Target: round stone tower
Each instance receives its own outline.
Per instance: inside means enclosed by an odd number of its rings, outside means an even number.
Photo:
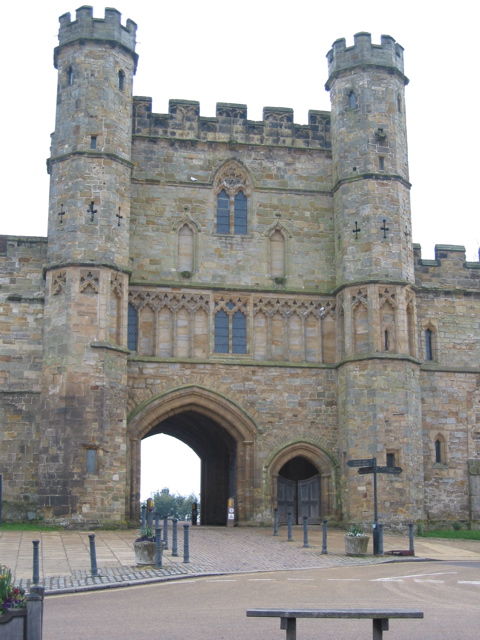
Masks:
[[[126,331],[129,254],[129,231],[131,159],[132,84],[137,62],[135,50],[136,24],[129,20],[122,26],[120,13],[114,9],[105,9],[105,19],[94,19],[92,7],[84,6],[77,10],[74,22],[68,13],[60,17],[59,44],[54,53],[54,63],[58,71],[57,114],[48,168],[51,177],[44,331],[43,383],[42,391],[45,432],[41,440],[39,463],[39,500],[47,516],[75,516],[88,519],[125,520],[126,475],[125,471],[126,391]]]
[[[373,515],[373,479],[371,475],[360,475],[346,466],[348,459],[377,459],[377,464],[386,467],[402,467],[402,473],[379,475],[379,516],[386,525],[399,525],[422,516],[423,472],[419,364],[417,360],[415,295],[411,286],[414,282],[404,89],[408,81],[403,70],[403,48],[388,36],[382,36],[380,45],[372,45],[370,33],[355,34],[353,47],[347,47],[344,39],[337,40],[328,54],[329,78],[326,87],[331,93],[332,145],[338,321],[340,364],[338,371],[340,436],[340,451],[345,465],[344,508],[347,519],[371,522]]]

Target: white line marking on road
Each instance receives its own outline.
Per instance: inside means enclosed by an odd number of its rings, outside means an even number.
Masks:
[[[467,584],[480,585],[480,581],[457,581],[458,584]]]
[[[327,581],[361,581],[361,579],[327,579]]]
[[[414,582],[417,583],[428,583],[441,584],[445,584],[445,580],[424,579],[414,579]]]
[[[304,578],[305,579],[299,578],[287,578],[287,581],[312,581],[316,580],[312,578],[308,579]]]
[[[248,581],[276,581],[273,579],[248,579]]]
[[[369,580],[375,582],[377,581],[382,582],[403,582],[403,579],[399,578],[382,578],[378,579],[375,579]]]
[[[212,582],[235,582],[238,580],[234,579],[208,579],[205,581]]]
[[[402,578],[420,578],[428,576],[441,575],[456,574],[459,572],[453,571],[449,572],[440,572],[421,574],[414,574],[410,575],[402,576]],[[373,581],[387,581],[391,580],[394,581],[398,581],[398,577],[394,577],[390,578],[383,578],[370,580]]]

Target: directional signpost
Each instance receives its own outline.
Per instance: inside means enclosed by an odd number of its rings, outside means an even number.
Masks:
[[[370,474],[372,473],[374,477],[374,516],[373,539],[373,551],[374,555],[378,555],[379,551],[379,540],[378,517],[377,490],[377,473],[383,473],[393,475],[398,475],[402,472],[402,468],[400,467],[377,466],[375,456],[374,458],[364,459],[353,459],[348,461],[347,464],[350,467],[358,467],[358,473],[362,475]]]

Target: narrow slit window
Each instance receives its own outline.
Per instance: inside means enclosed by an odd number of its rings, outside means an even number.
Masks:
[[[127,345],[129,350],[133,351],[137,351],[138,335],[138,313],[134,306],[130,304],[128,306],[128,317],[127,340]]]
[[[123,91],[124,89],[125,79],[125,75],[123,71],[121,69],[118,73],[118,87],[120,91]]]
[[[97,449],[86,449],[86,473],[96,473],[97,469]]]
[[[92,149],[96,149],[97,145],[97,136],[92,135],[91,137],[90,144],[90,148]]]
[[[67,84],[70,86],[74,85],[73,84],[73,68],[71,67],[69,67],[67,71]]]
[[[385,163],[384,160],[385,160],[383,156],[379,156],[378,160],[379,162],[379,171],[384,171],[385,167]]]
[[[425,346],[426,360],[431,361],[433,360],[433,333],[430,328],[425,331]]]
[[[349,94],[348,98],[349,106],[350,109],[356,109],[357,107],[357,100],[356,95],[352,90]]]
[[[385,351],[389,351],[389,335],[388,330],[385,330],[384,335],[384,347]]]
[[[392,468],[396,466],[395,461],[395,453],[387,453],[386,456],[386,465],[388,468]]]
[[[435,442],[435,462],[439,464],[443,463],[442,454],[442,443],[441,441],[438,437]]]

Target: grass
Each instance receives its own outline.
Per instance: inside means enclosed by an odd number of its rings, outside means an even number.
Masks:
[[[64,529],[64,527],[52,526],[36,523],[2,523],[0,526],[0,532],[5,531],[23,531],[27,532],[50,531],[59,531]]]
[[[464,540],[480,540],[480,530],[443,530],[434,530],[428,531],[423,533],[420,537],[443,538],[449,539]]]

